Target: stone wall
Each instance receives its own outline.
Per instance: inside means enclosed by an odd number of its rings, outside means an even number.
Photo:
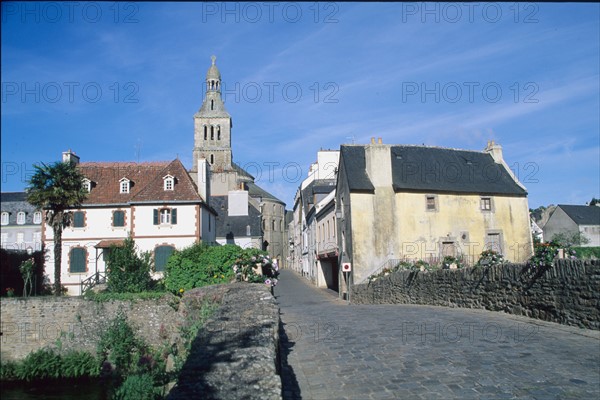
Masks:
[[[175,343],[181,327],[185,320],[184,315],[178,311],[179,299],[171,294],[159,299],[127,301],[96,302],[77,297],[59,297],[1,298],[1,358],[16,360],[21,359],[31,352],[46,347],[60,347],[66,350],[82,350],[95,354],[98,340],[102,331],[106,329],[119,310],[123,310],[131,324],[150,346],[159,346],[165,341]]]
[[[544,271],[535,272],[520,264],[510,264],[484,269],[467,268],[456,270],[440,270],[432,272],[420,272],[402,271],[392,273],[373,282],[354,286],[351,295],[351,302],[357,304],[421,304],[454,307],[476,308],[498,311],[592,329],[600,329],[600,260],[559,260],[556,265]]]
[[[281,380],[279,374],[279,309],[268,288],[264,285],[238,283],[230,285],[217,285],[193,290],[187,293],[184,302],[187,307],[193,307],[194,303],[200,304],[205,297],[222,300],[222,305],[205,324],[203,329],[193,342],[191,351],[176,385],[169,394],[168,399],[190,399],[194,398],[213,399],[281,399]]]

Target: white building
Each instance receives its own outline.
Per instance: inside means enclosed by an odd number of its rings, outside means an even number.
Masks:
[[[139,251],[150,251],[154,257],[154,276],[162,275],[167,259],[174,249],[181,249],[197,242],[215,243],[215,211],[204,201],[209,190],[208,177],[209,168],[204,158],[197,161],[206,177],[198,180],[205,183],[198,188],[178,158],[170,162],[129,163],[109,162],[91,162],[79,163],[79,157],[70,151],[63,153],[63,161],[70,160],[77,163],[80,170],[85,177],[84,184],[89,192],[88,197],[79,208],[71,210],[73,214],[72,224],[63,230],[61,280],[70,295],[81,295],[81,282],[106,270],[105,257],[112,244],[117,245],[130,235],[134,239]],[[44,225],[42,230],[46,247],[53,253],[53,231]],[[54,257],[49,257],[46,268],[50,277],[54,277]]]

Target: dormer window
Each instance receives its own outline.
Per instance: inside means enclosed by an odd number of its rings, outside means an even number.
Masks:
[[[17,213],[17,224],[21,225],[25,224],[26,213],[22,211],[21,211]]]
[[[86,178],[83,181],[83,186],[84,190],[88,193],[92,191],[91,190],[92,185],[91,180],[90,180]]]
[[[2,212],[1,215],[1,225],[8,225],[9,223],[9,213],[7,212]]]
[[[163,177],[164,185],[164,190],[167,191],[173,191],[174,189],[175,178],[173,176],[169,175]]]
[[[130,191],[130,180],[126,178],[122,178],[119,182],[120,182],[120,193],[122,194],[129,193]]]

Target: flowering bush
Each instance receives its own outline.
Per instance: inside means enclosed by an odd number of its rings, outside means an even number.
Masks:
[[[7,297],[14,297],[14,292],[15,292],[14,288],[8,287],[6,289],[6,293]]]
[[[499,265],[505,263],[505,258],[504,260],[503,255],[493,250],[484,250],[480,255],[479,261],[475,264],[475,267],[489,267]]]
[[[257,249],[250,248],[242,250],[242,251],[236,260],[234,265],[231,267],[236,277],[236,281],[242,281],[254,283],[264,283],[269,286],[272,287],[276,285],[278,281],[279,271],[279,267],[276,261],[272,260],[265,252]]]
[[[560,244],[554,241],[551,241],[546,243],[537,243],[534,247],[534,254],[528,262],[528,266],[532,268],[548,268],[552,266],[554,261],[560,252]],[[564,249],[564,258],[571,259],[576,259],[576,252],[572,249],[568,247]]]
[[[451,256],[445,256],[442,262],[442,268],[445,269],[458,269],[463,267],[464,266],[460,258],[455,257]]]

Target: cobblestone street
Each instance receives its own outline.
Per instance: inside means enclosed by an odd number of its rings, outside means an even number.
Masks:
[[[560,399],[600,399],[600,332],[582,329],[494,312],[479,310],[407,305],[349,305],[326,290],[315,288],[306,280],[290,270],[283,270],[275,294],[281,309],[282,331],[282,375],[284,399]]]

